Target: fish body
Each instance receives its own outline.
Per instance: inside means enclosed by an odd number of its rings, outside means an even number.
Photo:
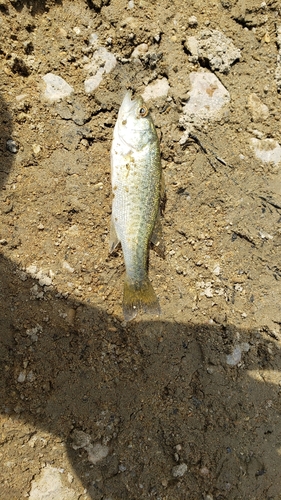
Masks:
[[[123,250],[126,272],[124,284],[123,309],[124,317],[126,321],[133,319],[137,314],[139,310],[155,314],[160,314],[159,303],[148,277],[148,257],[150,240],[162,251],[162,241],[159,211],[161,192],[161,169],[159,140],[150,114],[141,96],[132,97],[130,92],[127,92],[121,105],[114,130],[111,154],[111,176],[113,197],[111,223],[110,249],[111,253],[120,242]]]

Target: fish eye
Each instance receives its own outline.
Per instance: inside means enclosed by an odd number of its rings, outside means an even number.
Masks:
[[[144,106],[143,106],[139,108],[139,114],[142,118],[143,117],[147,116],[148,112],[148,109]]]

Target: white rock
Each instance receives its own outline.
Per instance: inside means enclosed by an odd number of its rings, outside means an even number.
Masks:
[[[250,144],[254,151],[257,158],[258,158],[263,162],[268,163],[270,162],[278,166],[281,162],[281,147],[278,142],[273,139],[262,139],[262,140],[255,138],[250,138]]]
[[[213,292],[211,286],[208,286],[204,291],[205,296],[209,298],[213,297]]]
[[[196,16],[193,15],[189,17],[188,20],[188,25],[191,27],[196,27],[198,25],[198,21],[196,17]]]
[[[23,371],[19,373],[17,381],[20,383],[23,383],[25,381],[26,377],[26,373],[27,372]]]
[[[42,286],[50,286],[52,283],[52,279],[48,276],[44,274],[40,276],[39,281],[39,285]]]
[[[221,272],[221,268],[220,268],[219,264],[215,264],[214,269],[213,267],[213,271],[212,271],[215,276],[219,276]]]
[[[104,47],[100,47],[96,52],[94,55],[94,58],[101,61],[102,67],[104,67],[104,69],[106,73],[110,73],[115,67],[117,63],[116,57],[111,52],[107,51]]]
[[[97,44],[98,40],[98,35],[96,33],[92,33],[89,37],[89,44],[92,46]]]
[[[190,127],[188,131],[187,129],[182,135],[179,141],[180,146],[181,145],[185,145],[187,142],[189,138],[190,132]],[[182,119],[183,118],[179,119],[182,120]]]
[[[34,154],[37,155],[39,154],[41,150],[41,146],[37,144],[33,144],[32,147]]]
[[[258,96],[254,93],[251,93],[248,99],[248,106],[252,116],[252,120],[255,122],[259,122],[263,121],[267,119],[269,115],[269,111],[268,107],[264,104],[262,102]]]
[[[84,66],[84,69],[87,71],[88,75],[84,82],[85,93],[90,93],[94,91],[98,87],[102,80],[102,75],[105,73],[109,73],[113,70],[117,63],[115,56],[103,47],[99,47],[94,53],[89,63]]]
[[[97,443],[93,445],[90,445],[85,448],[88,453],[88,459],[91,463],[96,464],[107,456],[109,452],[109,448],[106,446],[99,443]]]
[[[62,265],[63,269],[67,270],[68,272],[72,273],[74,272],[74,268],[71,267],[67,261],[63,261]]]
[[[195,59],[197,61],[199,56],[198,41],[196,37],[194,36],[189,36],[187,40],[185,44],[185,45],[188,50],[192,55]]]
[[[229,103],[230,99],[229,93],[219,80],[213,73],[205,71],[191,72],[190,75],[191,89],[189,93],[189,99],[183,109],[183,113],[180,119],[180,125],[187,129],[191,130],[195,126],[199,126],[211,119],[220,118],[222,108]]]
[[[35,278],[35,276],[37,272],[37,266],[32,264],[33,265],[31,265],[26,268],[26,272],[33,278]]]
[[[131,55],[131,58],[138,58],[144,55],[148,52],[148,45],[145,43],[141,43],[143,44],[138,45],[133,51]]]
[[[213,71],[219,71],[224,73],[228,73],[232,64],[237,60],[240,59],[241,54],[240,50],[235,47],[231,39],[227,37],[220,31],[211,29],[206,29],[200,32],[196,38],[197,42],[195,52],[193,49],[195,46],[194,41],[194,37],[187,38],[185,45],[192,57],[192,61],[195,62],[199,59],[208,60],[210,66]]]
[[[31,483],[31,490],[29,496],[29,500],[77,500],[77,494],[74,490],[63,484],[62,477],[62,470],[48,465],[43,469],[42,469],[38,480],[36,476]]]
[[[231,366],[235,366],[241,362],[242,356],[242,352],[248,352],[250,348],[250,345],[247,343],[242,343],[235,346],[234,346],[232,354],[226,356],[226,363]]]
[[[241,360],[242,354],[242,352],[240,347],[239,345],[235,347],[234,348],[232,354],[227,355],[226,357],[226,361],[228,365],[233,366],[237,365]]]
[[[67,479],[70,484],[73,482],[74,478],[72,474],[68,473],[67,475]]]
[[[181,477],[186,473],[188,468],[187,465],[188,464],[183,463],[179,465],[173,467],[172,472],[173,477]]]
[[[102,76],[104,73],[103,69],[101,68],[100,68],[95,75],[88,78],[84,81],[84,87],[85,91],[87,94],[93,92],[100,84],[102,80]]]
[[[73,439],[72,448],[75,450],[83,448],[87,451],[88,455],[88,459],[90,463],[96,464],[108,455],[109,451],[109,447],[98,442],[94,444],[91,443],[91,436],[83,431],[78,430],[74,430],[72,434],[72,441]]]
[[[30,290],[32,296],[37,299],[42,299],[44,297],[44,293],[43,291],[39,291],[38,285],[36,284],[32,286]]]
[[[31,340],[34,342],[38,341],[38,334],[42,333],[43,329],[40,325],[38,325],[33,328],[29,329],[26,330],[26,335],[30,336]]]
[[[146,101],[153,100],[159,98],[166,97],[169,91],[170,87],[167,79],[165,78],[161,78],[163,79],[158,79],[155,81],[146,86],[145,90],[142,94],[143,99]]]
[[[69,96],[75,89],[69,85],[64,79],[57,75],[51,73],[47,73],[46,75],[42,77],[46,85],[44,96],[46,99],[52,102],[57,101]]]
[[[274,237],[265,231],[261,230],[260,229],[259,234],[262,239],[267,239],[269,240],[274,239],[272,238]]]

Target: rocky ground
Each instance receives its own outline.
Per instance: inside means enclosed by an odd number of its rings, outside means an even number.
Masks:
[[[1,461],[0,498],[7,500],[133,500],[153,498],[160,500],[281,500],[281,362],[280,358],[281,336],[281,187],[281,11],[279,1],[231,0],[212,1],[78,0],[0,0],[1,113],[0,128],[0,252]],[[122,316],[123,252],[108,256],[111,205],[110,152],[113,128],[124,92],[129,87],[143,94],[149,105],[160,137],[167,199],[163,220],[166,259],[150,254],[150,276],[160,301],[162,314],[160,318],[140,317],[126,325]]]

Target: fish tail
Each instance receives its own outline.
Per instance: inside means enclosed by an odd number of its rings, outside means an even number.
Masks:
[[[132,282],[126,277],[124,283],[123,308],[123,312],[125,321],[129,321],[136,317],[137,313],[141,311],[152,314],[160,315],[160,309],[159,302],[151,283],[147,276],[140,284],[136,284]]]

